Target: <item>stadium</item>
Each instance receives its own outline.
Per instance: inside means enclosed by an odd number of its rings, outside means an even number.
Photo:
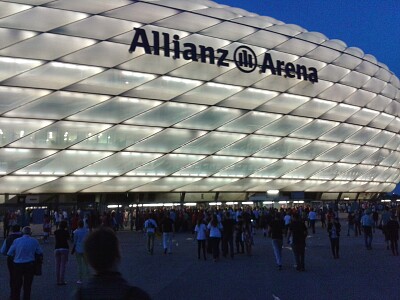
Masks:
[[[70,199],[139,202],[227,202],[257,200],[370,200],[393,190],[400,179],[400,85],[398,77],[372,55],[316,32],[310,32],[299,26],[206,0],[111,1],[84,0],[24,0],[0,2],[0,192],[3,203],[22,200],[34,203]]]

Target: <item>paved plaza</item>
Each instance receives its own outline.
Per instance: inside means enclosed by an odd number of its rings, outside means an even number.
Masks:
[[[316,234],[310,234],[307,240],[306,259],[306,272],[298,272],[293,268],[294,260],[290,249],[286,244],[283,253],[283,270],[279,271],[276,267],[270,239],[263,236],[260,230],[256,234],[252,257],[243,254],[236,255],[233,260],[229,258],[222,258],[217,262],[213,262],[210,255],[207,261],[197,259],[197,244],[190,233],[177,233],[174,237],[173,254],[163,255],[161,240],[157,238],[154,255],[149,255],[145,249],[145,236],[142,232],[121,231],[117,233],[120,240],[123,259],[120,268],[123,275],[131,284],[139,286],[148,292],[154,300],[171,299],[274,299],[274,294],[282,300],[297,299],[400,299],[399,277],[400,257],[393,257],[385,245],[382,234],[378,229],[374,235],[373,250],[365,250],[363,237],[346,237],[347,227],[343,221],[340,251],[340,259],[333,260],[330,250],[327,232],[318,225]],[[32,300],[70,299],[71,294],[77,285],[77,265],[74,257],[70,255],[66,274],[67,286],[56,286],[53,255],[54,239],[43,245],[45,256],[43,268],[44,272],[43,276],[35,277],[33,284]],[[3,255],[0,259],[0,299],[7,299],[9,292],[6,259]],[[38,228],[35,233],[40,233]]]

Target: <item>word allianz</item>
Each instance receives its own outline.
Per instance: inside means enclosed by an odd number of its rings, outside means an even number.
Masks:
[[[185,43],[181,44],[179,35],[173,35],[172,40],[173,50],[171,46],[171,38],[169,33],[152,31],[153,43],[153,50],[150,44],[146,31],[141,28],[134,28],[135,32],[129,51],[131,53],[135,52],[137,48],[142,48],[146,54],[160,55],[162,48],[164,57],[171,57],[174,59],[181,59],[211,64],[223,67],[229,67],[230,65],[227,58],[230,52],[226,49],[216,49],[202,45],[198,45],[191,43]],[[292,63],[279,60],[274,61],[270,53],[265,53],[262,64],[258,66],[261,73],[265,73],[268,69],[274,75],[281,76],[288,78],[295,78],[300,79],[314,83],[318,82],[318,73],[316,68]]]

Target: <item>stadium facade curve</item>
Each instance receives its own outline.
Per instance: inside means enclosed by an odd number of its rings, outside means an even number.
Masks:
[[[396,76],[373,56],[339,41],[294,25],[207,0],[156,0],[141,1],[119,0],[19,0],[0,3],[0,194],[105,193],[249,193],[277,190],[282,192],[355,193],[379,193],[393,191],[400,178],[400,83]]]

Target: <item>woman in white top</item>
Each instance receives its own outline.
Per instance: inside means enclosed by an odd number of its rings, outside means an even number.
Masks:
[[[218,220],[215,214],[212,218],[211,222],[209,223],[207,227],[209,231],[209,240],[211,244],[214,261],[217,261],[219,257],[219,244],[221,239],[222,233],[222,225]]]
[[[197,238],[198,248],[198,259],[200,259],[200,254],[202,248],[203,251],[203,256],[205,261],[206,259],[206,234],[207,228],[203,221],[200,218],[197,222],[197,225],[195,226],[195,230]]]

